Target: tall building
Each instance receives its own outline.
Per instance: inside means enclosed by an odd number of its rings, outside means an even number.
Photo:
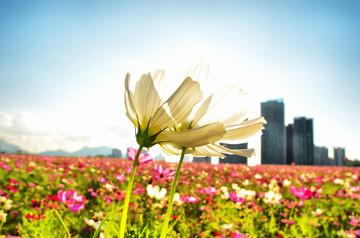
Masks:
[[[314,146],[314,165],[330,165],[330,163],[328,153],[328,148],[326,147],[322,147]]]
[[[288,124],[290,125],[286,126],[286,164],[292,164],[294,162],[293,147],[293,128],[294,128],[293,124]]]
[[[122,157],[122,153],[121,150],[117,149],[118,148],[114,148],[113,147],[112,152],[109,156],[109,157],[114,158],[121,158]]]
[[[223,163],[240,164],[247,164],[247,158],[242,156],[231,154],[225,154],[226,157],[222,159],[220,157],[219,162],[219,163]],[[224,146],[229,149],[248,149],[248,143],[235,144],[231,144],[219,143],[223,146]]]
[[[285,136],[284,113],[284,104],[282,99],[277,100],[270,100],[266,102],[261,102],[261,112],[262,116],[266,119],[265,129],[261,137],[261,164],[286,164],[286,153]]]
[[[345,166],[345,159],[344,161],[345,155],[345,149],[340,147],[334,147],[334,165],[337,166]]]
[[[314,165],[314,153],[313,130],[313,119],[307,119],[304,117],[294,118],[293,131],[293,156],[295,164],[300,165]]]
[[[200,163],[210,163],[211,161],[211,157],[195,157],[197,156],[193,157],[193,162]]]

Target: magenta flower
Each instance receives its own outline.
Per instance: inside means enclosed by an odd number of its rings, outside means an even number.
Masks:
[[[37,185],[33,183],[29,182],[28,185],[31,187],[36,187]]]
[[[234,191],[229,194],[229,199],[236,203],[237,202],[245,202],[246,200],[245,198],[239,197],[238,197],[236,192]]]
[[[289,220],[285,219],[281,219],[281,222],[287,224],[289,225],[287,226],[290,226],[294,224],[294,221]]]
[[[101,183],[108,183],[108,179],[107,181],[106,179],[102,177],[98,177],[98,179],[97,180]]]
[[[294,186],[291,186],[289,189],[292,195],[297,197],[303,200],[309,199],[313,194],[311,190],[307,188],[302,188],[304,187],[299,188],[299,190],[296,190],[298,189]]]
[[[232,238],[248,238],[248,237],[242,234],[238,231],[236,229],[236,231],[230,234]]]
[[[354,216],[349,216],[349,217],[351,221],[349,222],[348,223],[353,226],[360,226],[360,217],[358,218]]]
[[[182,199],[181,200],[185,202],[186,203],[197,203],[200,199],[196,197],[192,196],[184,196],[180,198]]]
[[[124,182],[125,180],[126,182],[126,176],[123,174],[116,174],[115,179],[116,177],[116,179],[120,184]]]
[[[124,168],[124,169],[128,175],[130,175],[132,171],[133,167],[133,165],[131,165],[127,168]],[[135,174],[136,176],[140,174],[138,172],[137,171]]]
[[[217,194],[218,190],[214,187],[209,186],[204,189],[202,188],[198,188],[198,192],[204,194],[211,196],[215,196]]]
[[[157,164],[156,166],[155,164],[154,174],[154,178],[160,182],[162,182],[168,179],[172,179],[174,177],[175,171],[172,171],[168,168],[164,169],[162,165]]]
[[[79,195],[78,192],[72,189],[69,191],[58,190],[58,195],[59,201],[65,205],[73,212],[78,212],[85,207],[85,198],[83,195]]]
[[[91,193],[91,196],[96,197],[98,196],[96,192],[95,193],[93,188],[89,188],[91,189],[86,190]]]
[[[138,164],[141,165],[142,165],[152,162],[153,160],[150,156],[149,154],[143,154],[141,151],[138,159]],[[131,147],[128,150],[129,160],[134,161],[137,153],[137,150]]]
[[[1,161],[0,164],[2,168],[8,171],[12,171],[12,168],[10,167],[5,163]]]

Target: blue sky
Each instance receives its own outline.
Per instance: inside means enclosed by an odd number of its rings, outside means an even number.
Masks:
[[[209,84],[216,88],[225,83],[234,84],[248,91],[253,101],[254,117],[261,106],[259,102],[274,98],[283,98],[285,103],[286,122],[290,124],[297,115],[314,118],[315,145],[329,147],[330,152],[333,146],[344,146],[349,158],[360,158],[359,96],[360,84],[360,1],[321,0],[309,1],[264,1],[78,1],[0,1],[0,137],[29,150],[40,151],[51,149],[75,150],[83,146],[106,145],[123,148],[135,144],[133,127],[126,117],[123,105],[123,82],[127,72],[133,73],[133,81],[143,72],[164,68],[171,89],[181,80],[188,68],[203,58],[211,67],[211,79]]]

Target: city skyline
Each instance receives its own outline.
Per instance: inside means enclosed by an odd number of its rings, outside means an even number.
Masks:
[[[332,147],[345,147],[349,159],[360,158],[360,127],[358,123],[360,112],[357,108],[360,100],[359,90],[360,60],[360,16],[357,11],[360,7],[360,1],[319,0],[313,1],[241,1],[201,1],[163,2],[159,1],[130,3],[119,1],[52,1],[20,1],[1,1],[0,6],[0,63],[0,138],[31,152],[62,149],[69,151],[75,151],[85,146],[99,146],[104,145],[124,150],[129,146],[136,147],[134,129],[130,121],[126,118],[123,99],[125,74],[130,72],[133,84],[142,73],[161,68],[165,70],[169,92],[173,91],[183,78],[187,70],[202,59],[210,65],[211,69],[207,86],[209,91],[218,89],[222,84],[233,84],[243,89],[249,95],[250,119],[260,115],[260,103],[275,98],[283,98],[285,102],[285,124],[291,122],[294,117],[303,116],[314,119],[314,142],[316,146],[326,146],[333,153]],[[260,135],[249,142],[249,148],[259,148]],[[259,161],[259,150],[257,157],[250,161]],[[160,150],[154,148],[155,154]]]

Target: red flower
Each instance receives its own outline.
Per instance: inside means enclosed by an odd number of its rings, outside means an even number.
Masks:
[[[58,197],[55,195],[48,195],[45,197],[49,200],[52,200],[56,202],[57,201],[59,201]]]
[[[26,218],[33,221],[33,220],[37,220],[44,219],[47,217],[41,214],[37,215],[39,214],[30,215],[29,212],[26,216],[25,214],[25,218]]]

